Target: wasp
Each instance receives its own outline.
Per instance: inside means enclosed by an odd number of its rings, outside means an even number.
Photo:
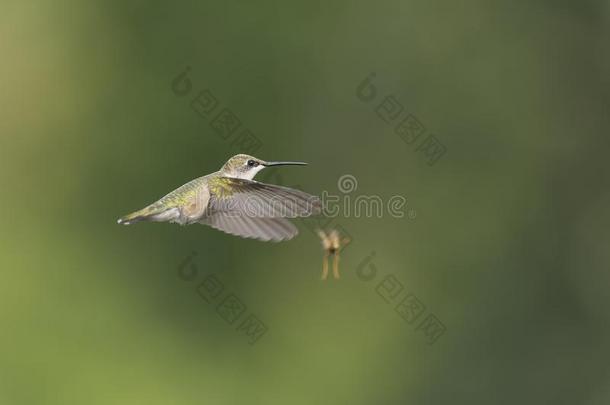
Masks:
[[[351,240],[348,238],[342,238],[337,230],[333,229],[328,232],[318,229],[317,232],[320,238],[324,252],[321,280],[326,280],[328,275],[329,263],[332,257],[332,262],[333,275],[335,279],[340,279],[339,268],[340,252],[341,248],[348,244]]]

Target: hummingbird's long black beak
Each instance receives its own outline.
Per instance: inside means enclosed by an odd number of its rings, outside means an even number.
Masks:
[[[282,161],[276,161],[278,162],[266,162],[262,164],[267,167],[273,166],[288,165],[307,165],[307,163],[303,162]]]

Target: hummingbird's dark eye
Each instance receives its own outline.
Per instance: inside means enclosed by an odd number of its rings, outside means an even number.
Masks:
[[[251,167],[255,167],[259,165],[259,163],[253,160],[248,160],[247,165]]]

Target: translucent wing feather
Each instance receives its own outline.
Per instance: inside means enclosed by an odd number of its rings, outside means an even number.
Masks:
[[[267,241],[278,241],[291,239],[298,234],[298,230],[287,218],[306,217],[312,215],[318,215],[321,211],[321,204],[319,198],[298,190],[258,182],[250,180],[225,177],[219,177],[210,182],[210,198],[208,207],[205,215],[199,222],[230,234]]]

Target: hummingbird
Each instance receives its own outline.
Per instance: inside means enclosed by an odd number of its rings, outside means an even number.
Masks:
[[[321,214],[321,203],[319,198],[299,190],[255,181],[254,176],[264,168],[283,165],[307,165],[303,162],[281,161],[265,161],[246,154],[239,154],[232,157],[216,172],[195,179],[185,184],[144,208],[122,217],[116,222],[127,225],[142,221],[167,222],[185,225],[196,223],[204,224],[221,231],[241,237],[275,242],[292,239],[298,234],[298,230],[287,218],[305,217]]]

